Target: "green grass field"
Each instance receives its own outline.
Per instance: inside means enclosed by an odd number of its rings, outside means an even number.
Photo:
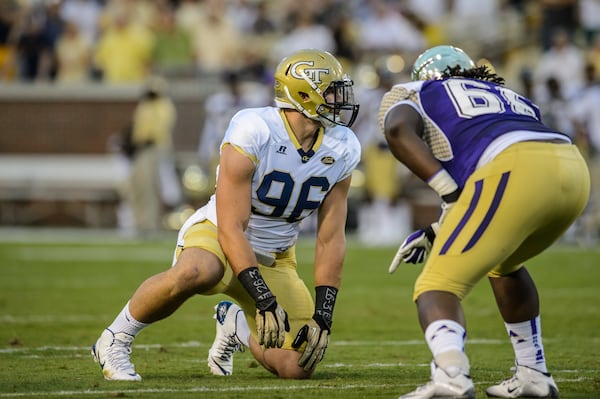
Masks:
[[[279,380],[260,368],[248,352],[236,354],[234,373],[231,377],[216,377],[209,373],[205,359],[214,335],[213,306],[224,297],[194,297],[171,317],[144,330],[134,342],[132,360],[144,381],[135,383],[105,381],[90,354],[90,347],[103,329],[109,324],[141,281],[170,265],[176,233],[147,243],[121,238],[114,233],[31,231],[4,231],[0,236],[0,398],[270,398],[395,398],[428,380],[430,355],[417,324],[415,307],[411,300],[412,284],[420,268],[405,266],[390,277],[386,270],[396,248],[364,248],[350,239],[343,283],[335,313],[332,339],[326,357],[310,381]],[[560,388],[562,398],[600,398],[600,250],[557,246],[530,262],[529,269],[538,284],[541,298],[544,341],[548,363]],[[464,302],[469,328],[467,347],[478,397],[485,398],[485,388],[511,375],[513,353],[487,281],[482,281]],[[311,266],[313,252],[309,241],[303,240],[298,248],[299,271],[312,287]]]

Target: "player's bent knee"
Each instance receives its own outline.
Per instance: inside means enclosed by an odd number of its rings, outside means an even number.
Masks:
[[[219,282],[223,276],[223,267],[216,258],[212,259],[206,256],[205,251],[194,248],[184,250],[176,264],[170,271],[174,280],[175,289],[180,292],[200,293],[211,288]]]
[[[200,271],[198,267],[189,265],[188,266],[173,270],[173,274],[175,290],[179,292],[191,292],[195,291],[195,287],[200,280]]]
[[[277,372],[278,377],[285,379],[294,379],[298,380],[307,379],[311,378],[313,371],[306,371],[300,367],[296,364],[292,365],[288,367],[285,366],[278,370],[278,374]]]
[[[290,350],[285,350],[277,349],[275,350],[267,350],[264,354],[265,367],[271,371],[280,378],[287,379],[308,379],[312,376],[313,370],[305,371],[302,367],[297,364],[300,357],[300,353]]]

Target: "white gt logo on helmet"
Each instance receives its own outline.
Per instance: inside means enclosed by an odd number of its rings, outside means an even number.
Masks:
[[[304,74],[312,81],[317,84],[322,83],[321,77],[321,73],[329,74],[329,68],[307,68],[309,67],[303,69]],[[290,74],[295,78],[300,79],[304,79],[304,78],[298,68],[305,65],[310,67],[314,66],[314,61],[300,61],[293,64],[290,69]]]

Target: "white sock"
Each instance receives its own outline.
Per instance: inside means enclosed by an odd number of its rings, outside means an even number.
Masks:
[[[427,326],[425,333],[425,339],[434,357],[434,358],[441,353],[453,350],[464,352],[464,347],[466,336],[465,329],[458,323],[452,320],[436,320]]]
[[[129,301],[127,303],[121,312],[117,316],[108,329],[115,333],[123,332],[135,337],[142,329],[149,325],[148,323],[143,323],[138,321],[134,319],[129,310]]]
[[[545,373],[547,370],[542,342],[541,323],[539,315],[532,320],[516,323],[504,323],[508,333],[515,353],[516,363],[519,365],[526,366]]]
[[[238,312],[238,316],[236,319],[236,333],[241,342],[247,347],[249,346],[249,339],[251,334],[245,315],[244,310]]]

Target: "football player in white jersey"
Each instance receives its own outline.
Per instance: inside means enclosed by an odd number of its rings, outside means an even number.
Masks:
[[[360,159],[360,145],[351,128],[360,107],[353,100],[353,83],[336,58],[325,51],[309,49],[296,52],[282,60],[274,72],[275,106],[240,110],[232,119],[220,147],[221,154],[215,193],[206,205],[189,218],[179,232],[172,268],[147,279],[142,283],[113,322],[104,330],[91,351],[107,380],[142,380],[130,360],[131,345],[134,338],[143,328],[170,315],[191,296],[224,293],[236,301],[222,301],[216,306],[217,334],[208,356],[208,365],[212,374],[227,375],[232,373],[234,352],[247,348],[264,368],[282,378],[308,379],[327,349],[334,307],[341,280],[345,251],[345,227],[351,174]],[[315,300],[296,270],[295,246],[301,220],[317,211],[318,217],[314,263]]]
[[[546,249],[563,234],[582,212],[589,198],[590,180],[585,161],[568,136],[544,125],[538,108],[528,99],[503,86],[503,79],[482,66],[478,66],[460,49],[450,46],[436,46],[419,55],[413,67],[413,82],[395,85],[382,99],[379,115],[380,124],[393,155],[441,196],[442,212],[438,221],[409,235],[401,245],[389,269],[393,273],[400,263],[426,263],[415,284],[413,296],[417,306],[420,324],[433,357],[430,382],[401,397],[408,399],[453,398],[474,398],[476,389],[469,375],[470,367],[465,351],[466,327],[461,301],[482,278],[488,277],[515,354],[515,374],[510,378],[486,389],[487,396],[509,398],[525,397],[558,398],[558,389],[552,376],[548,373],[542,340],[539,299],[536,287],[523,263]]]

